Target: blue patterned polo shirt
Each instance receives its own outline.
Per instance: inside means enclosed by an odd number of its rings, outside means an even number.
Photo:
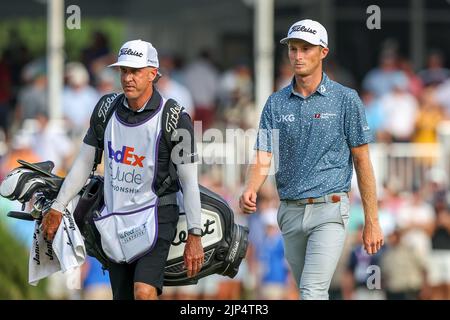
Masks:
[[[261,117],[258,136],[255,149],[272,153],[276,170],[275,176],[280,199],[285,200],[293,200],[311,197],[316,197],[335,192],[346,192],[350,190],[353,169],[351,153],[351,148],[372,142],[373,138],[371,131],[367,123],[363,104],[356,91],[331,80],[323,73],[322,80],[315,92],[308,97],[304,97],[294,91],[295,77],[290,85],[272,94],[268,99],[264,107]]]

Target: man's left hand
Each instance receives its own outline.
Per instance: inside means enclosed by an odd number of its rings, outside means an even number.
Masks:
[[[187,269],[187,273],[188,277],[192,277],[196,275],[201,269],[203,265],[204,261],[204,254],[203,247],[201,241],[201,236],[197,236],[189,234],[187,240],[184,252],[184,264]]]
[[[363,241],[364,247],[367,253],[370,255],[376,254],[384,243],[384,240],[382,232],[380,226],[378,222],[369,222],[371,223],[367,223],[364,225],[363,234]]]

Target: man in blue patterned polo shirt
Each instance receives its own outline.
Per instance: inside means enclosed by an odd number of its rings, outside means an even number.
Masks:
[[[281,202],[278,214],[278,222],[283,235],[286,257],[290,265],[302,299],[328,299],[328,289],[343,247],[349,214],[349,193],[354,162],[365,215],[365,223],[363,235],[364,247],[368,254],[376,254],[384,242],[378,219],[375,180],[369,154],[368,143],[372,141],[372,135],[366,120],[363,105],[355,90],[343,86],[329,79],[322,69],[322,61],[329,53],[326,29],[319,23],[311,20],[301,20],[292,25],[286,37],[280,42],[288,45],[289,60],[294,73],[292,83],[269,97],[263,110],[260,123],[260,131],[256,145],[256,162],[250,166],[245,190],[240,199],[240,205],[244,213],[253,213],[256,209],[257,192],[267,177],[271,160],[274,155],[277,187]]]

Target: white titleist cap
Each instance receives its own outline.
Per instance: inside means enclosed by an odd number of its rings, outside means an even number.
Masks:
[[[151,43],[144,41],[139,39],[126,42],[120,49],[118,55],[118,60],[116,63],[109,65],[109,67],[122,66],[134,68],[154,67],[158,69],[159,65],[157,50],[153,47]]]
[[[296,22],[292,25],[289,30],[287,36],[279,42],[283,44],[287,44],[289,40],[294,39],[300,39],[308,42],[314,45],[319,45],[324,47],[328,47],[328,38],[326,29],[319,22],[307,19]]]

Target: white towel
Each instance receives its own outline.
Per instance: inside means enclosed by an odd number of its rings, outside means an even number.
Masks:
[[[44,239],[38,222],[35,223],[35,229],[33,237],[33,243],[29,259],[29,284],[36,286],[40,280],[47,277],[52,274],[59,271],[65,272],[72,269],[80,266],[84,263],[86,256],[86,251],[83,239],[70,211],[66,210],[63,215],[63,218],[52,242]],[[72,209],[70,204],[67,209]]]

